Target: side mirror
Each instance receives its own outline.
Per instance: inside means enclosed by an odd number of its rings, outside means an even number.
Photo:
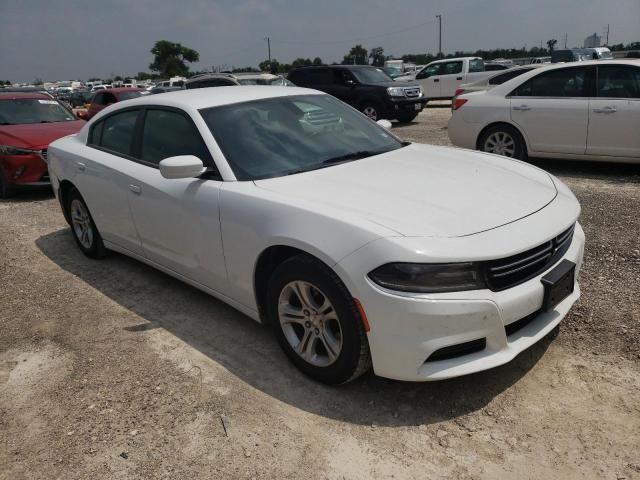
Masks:
[[[193,178],[201,174],[204,170],[203,162],[195,156],[191,155],[183,155],[166,158],[159,163],[160,174],[167,179],[172,179]]]
[[[345,81],[345,84],[348,86],[355,86],[356,84],[354,80],[350,79],[349,79]]]
[[[381,119],[376,122],[376,123],[381,126],[387,130],[389,130],[392,128],[392,124],[389,120],[385,119]]]

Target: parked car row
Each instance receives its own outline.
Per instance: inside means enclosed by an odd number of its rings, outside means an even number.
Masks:
[[[453,103],[453,113],[448,126],[449,137],[454,145],[522,159],[528,156],[626,162],[640,162],[640,60],[602,60],[553,65],[526,71],[514,78],[487,90],[464,92],[456,97]]]

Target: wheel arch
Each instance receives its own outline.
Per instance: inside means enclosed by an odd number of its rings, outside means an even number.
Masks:
[[[77,189],[74,184],[70,181],[65,179],[65,180],[60,181],[59,188],[59,192],[58,199],[60,203],[63,213],[64,217],[68,224],[71,224],[71,220],[68,212],[66,207],[68,198],[71,191]]]
[[[525,155],[529,153],[530,151],[528,139],[524,132],[520,127],[513,123],[506,121],[494,121],[483,128],[479,133],[476,139],[476,144],[475,146],[476,150],[480,150],[480,142],[485,133],[491,128],[501,125],[507,126],[515,129],[521,136],[524,142],[526,151],[525,150]]]
[[[323,264],[328,268],[332,270],[351,294],[349,287],[340,274],[329,263],[306,249],[281,243],[272,245],[264,249],[257,257],[254,268],[253,282],[255,299],[260,319],[263,323],[269,323],[266,307],[266,299],[269,280],[274,270],[285,261],[295,256],[304,255],[310,257]]]

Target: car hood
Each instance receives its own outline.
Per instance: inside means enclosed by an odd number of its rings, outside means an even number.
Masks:
[[[396,79],[391,81],[365,84],[370,86],[385,87],[419,87],[420,85],[413,81],[403,80],[398,80]]]
[[[288,197],[290,202],[304,203],[322,215],[325,208],[354,215],[405,236],[453,237],[466,236],[495,228],[515,221],[542,209],[556,197],[557,190],[549,174],[535,167],[499,156],[451,148],[413,144],[394,151],[360,160],[318,170],[278,178],[255,181],[256,186]]]
[[[76,133],[87,123],[85,121],[77,120],[72,121],[49,123],[24,124],[20,125],[0,125],[0,144],[5,145],[9,145],[22,148],[33,148],[31,149],[45,148],[53,141],[65,136]]]

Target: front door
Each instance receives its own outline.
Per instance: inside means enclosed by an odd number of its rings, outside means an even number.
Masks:
[[[219,216],[219,195],[222,182],[216,174],[210,154],[196,127],[186,113],[176,109],[156,107],[146,109],[140,134],[138,161],[134,163],[135,173],[129,191],[129,201],[133,217],[145,255],[149,260],[210,288],[219,291],[224,290],[226,282],[226,272],[222,247]],[[158,166],[162,159],[180,155],[194,155],[201,159],[205,165],[210,167],[210,172],[201,178],[165,179],[160,173]]]
[[[582,67],[556,69],[542,73],[526,81],[511,93],[510,105],[512,121],[521,128],[527,138],[529,149],[533,152],[547,153],[584,154],[586,149],[589,108],[587,68]]]
[[[441,96],[440,80],[440,74],[442,70],[442,63],[437,63],[429,65],[421,70],[416,76],[416,79],[422,87],[424,94],[427,99],[438,98]]]
[[[587,154],[596,155],[640,158],[640,68],[627,65],[598,65],[596,97],[590,99]]]

